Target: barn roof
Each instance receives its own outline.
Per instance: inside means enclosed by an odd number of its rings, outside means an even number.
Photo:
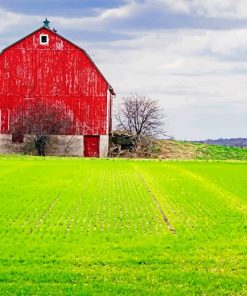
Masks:
[[[11,44],[5,48],[0,52],[0,56],[1,55],[7,50],[18,43],[32,35],[36,33],[42,29],[48,30],[51,33],[58,36],[59,37],[67,42],[68,42],[80,50],[87,56],[90,61],[101,75],[106,82],[108,86],[108,88],[112,95],[116,95],[116,94],[113,88],[102,73],[94,62],[86,51],[71,41],[59,34],[55,31],[51,29],[45,25],[43,25],[43,26],[39,28],[22,38]]]

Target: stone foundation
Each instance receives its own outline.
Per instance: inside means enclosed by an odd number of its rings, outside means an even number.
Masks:
[[[54,136],[50,136],[49,141],[47,144],[45,149],[46,155],[63,156],[75,156],[84,157],[84,137],[81,135],[72,136],[70,135],[65,136],[63,135],[58,135]],[[20,144],[21,143],[12,143],[12,135],[6,134],[0,134],[0,154],[21,154],[38,155],[33,142],[28,136],[24,136],[24,142]],[[109,135],[100,135],[100,149],[99,153],[100,157],[108,157],[109,139]]]

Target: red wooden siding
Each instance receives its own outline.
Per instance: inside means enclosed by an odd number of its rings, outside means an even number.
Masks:
[[[2,133],[6,133],[8,132],[9,124],[9,110],[6,109],[2,109],[0,113],[0,129]]]
[[[1,119],[2,123],[1,132],[7,132],[6,110],[10,111],[10,117],[14,110],[21,110],[25,109],[30,101],[41,100],[48,103],[56,103],[64,105],[64,108],[72,115],[74,124],[73,129],[75,134],[92,135],[104,135],[108,133],[107,127],[111,119],[107,117],[107,108],[112,108],[106,104],[110,104],[111,100],[107,100],[107,92],[109,88],[109,84],[85,52],[78,47],[52,31],[45,28],[41,28],[25,38],[11,46],[2,52],[0,56],[0,101]],[[47,34],[49,38],[49,45],[40,45],[40,34]]]
[[[85,136],[84,139],[84,156],[87,157],[99,157],[99,136]]]

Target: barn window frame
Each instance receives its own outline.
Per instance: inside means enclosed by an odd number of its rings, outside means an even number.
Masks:
[[[40,44],[43,45],[48,45],[49,43],[49,35],[47,34],[41,34],[40,37]],[[46,40],[44,41],[42,40],[45,36]]]

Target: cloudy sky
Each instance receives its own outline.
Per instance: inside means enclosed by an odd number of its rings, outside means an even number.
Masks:
[[[41,26],[45,16],[51,21],[51,26],[56,28],[58,33],[76,43],[87,51],[105,75],[117,93],[116,103],[123,97],[131,93],[136,93],[160,100],[161,105],[165,108],[167,116],[167,134],[178,139],[198,139],[226,137],[247,137],[247,0],[107,0],[0,0],[0,50]]]

